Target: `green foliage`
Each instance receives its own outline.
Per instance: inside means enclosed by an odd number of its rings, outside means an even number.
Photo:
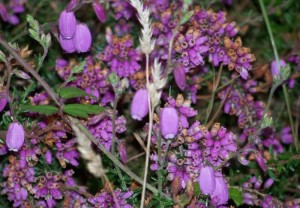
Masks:
[[[86,96],[93,97],[95,99],[96,99],[95,97],[90,95],[84,91],[78,88],[74,87],[64,87],[59,90],[59,96],[64,99],[74,98],[78,97],[82,97]]]
[[[86,118],[90,115],[93,114],[98,114],[103,111],[104,111],[104,108],[97,105],[83,104],[68,104],[63,107],[63,110],[65,113],[75,117],[79,117]]]
[[[86,61],[84,61],[86,60],[82,61],[76,66],[71,69],[71,72],[64,84],[66,85],[68,83],[72,81],[75,81],[76,79],[77,78],[73,77],[74,74],[78,74],[82,72],[83,71],[85,66],[86,66]]]
[[[235,188],[230,188],[229,191],[229,197],[234,201],[237,206],[241,206],[239,205],[243,204],[243,197],[241,191]]]
[[[31,37],[37,41],[45,48],[49,48],[49,47],[51,43],[51,37],[50,33],[46,34],[40,31],[40,27],[38,21],[34,19],[31,15],[27,15],[27,22],[28,22],[30,27],[29,29],[29,33]]]
[[[54,114],[58,112],[58,108],[54,106],[50,105],[28,105],[24,104],[20,106],[20,110],[18,111],[23,112],[33,112],[41,114],[50,115]]]

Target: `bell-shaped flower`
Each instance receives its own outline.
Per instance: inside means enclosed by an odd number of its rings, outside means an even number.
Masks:
[[[181,65],[177,65],[174,69],[173,73],[175,81],[178,87],[183,91],[185,89],[186,85],[186,73],[184,68],[185,67]]]
[[[93,9],[98,19],[103,23],[106,21],[106,17],[105,12],[102,6],[99,2],[98,0],[95,0],[92,5],[93,7]]]
[[[149,96],[148,91],[145,89],[140,89],[135,93],[131,106],[131,117],[136,120],[141,120],[148,114],[149,110],[148,102]]]
[[[218,206],[224,204],[228,201],[229,195],[228,188],[226,183],[224,179],[222,174],[220,173],[216,173],[215,176],[215,181],[216,185],[214,190],[212,194],[210,195],[212,200],[212,204],[216,206]]]
[[[160,128],[162,135],[165,139],[173,139],[176,135],[178,131],[179,125],[179,118],[178,113],[175,108],[171,107],[166,107],[162,109],[160,113]]]
[[[88,51],[89,51],[90,48],[92,43],[92,38],[91,33],[87,25],[82,23],[78,24],[77,23],[76,31],[75,35],[73,39],[73,43],[78,53],[84,53]]]
[[[68,39],[69,40],[73,38],[75,34],[76,30],[76,25],[77,23],[76,18],[73,12],[69,12],[65,10],[60,14],[60,15],[58,23],[60,35],[63,36],[64,39]]]
[[[211,194],[212,194],[216,186],[215,172],[211,166],[204,166],[200,168],[200,173],[198,178],[198,182],[202,193],[206,195]]]
[[[59,40],[61,46],[66,53],[72,53],[76,51],[76,48],[75,47],[72,39],[68,40],[70,39],[64,39],[63,36],[60,35]]]
[[[12,151],[16,151],[16,152],[21,148],[24,143],[25,135],[24,129],[22,125],[16,122],[14,122],[10,124],[6,135],[6,144],[9,150]]]

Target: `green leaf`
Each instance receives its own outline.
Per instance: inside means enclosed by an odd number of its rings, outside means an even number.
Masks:
[[[192,11],[188,11],[190,12],[185,13],[180,21],[180,25],[186,23],[188,20],[189,22],[189,19],[193,16],[194,12]]]
[[[229,190],[229,194],[230,198],[234,201],[237,206],[241,206],[239,205],[243,204],[243,197],[241,191],[235,188],[230,188]]]
[[[58,108],[54,106],[50,105],[36,105],[36,106],[24,104],[20,106],[20,112],[34,112],[47,115],[51,115],[56,113],[58,112]]]
[[[97,105],[83,104],[68,104],[63,107],[63,111],[68,114],[75,117],[80,117],[87,118],[89,114],[97,114],[104,110],[104,108]]]
[[[75,87],[65,87],[61,89],[60,88],[59,94],[61,98],[67,99],[71,98],[87,96],[92,97],[95,99],[97,99],[96,97],[91,95],[80,89]]]
[[[85,64],[86,66],[86,61],[83,61],[81,62],[76,66],[73,68],[72,68],[71,72],[75,74],[77,73],[81,73],[83,71]]]
[[[115,72],[113,72],[108,76],[108,80],[113,86],[116,85],[119,81],[120,79],[119,78]]]
[[[200,194],[201,193],[199,183],[195,183],[193,184],[194,190],[194,195],[196,196]]]
[[[5,62],[3,63],[7,62],[5,54],[0,50],[0,61]]]

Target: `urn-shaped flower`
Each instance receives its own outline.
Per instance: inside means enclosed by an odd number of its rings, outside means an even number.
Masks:
[[[16,122],[14,122],[10,124],[6,135],[6,144],[9,150],[12,151],[16,151],[16,152],[21,148],[24,143],[25,135],[24,129],[22,125]]]
[[[106,17],[105,12],[102,6],[99,2],[100,1],[95,0],[92,5],[93,7],[93,9],[98,19],[103,23],[106,21]]]
[[[63,36],[60,35],[59,40],[61,46],[63,50],[67,53],[72,53],[76,51],[76,48],[75,47],[72,39],[64,39]]]
[[[228,189],[227,185],[224,179],[222,174],[220,173],[216,173],[215,176],[215,181],[216,185],[214,190],[212,194],[210,195],[212,200],[212,204],[216,206],[218,206],[224,204],[228,201],[229,196]]]
[[[65,10],[60,14],[60,15],[58,23],[60,35],[63,36],[64,39],[71,39],[74,37],[76,30],[76,18],[73,12],[69,12]]]
[[[200,173],[198,178],[198,182],[201,190],[203,194],[212,194],[216,186],[215,173],[212,167],[210,166],[204,166],[200,168]]]
[[[183,91],[185,89],[186,85],[186,73],[184,67],[181,65],[177,65],[174,69],[173,73],[175,81],[178,87]]]
[[[92,41],[92,37],[89,29],[87,25],[82,23],[78,24],[77,23],[76,32],[73,41],[75,47],[78,53],[83,53],[88,52],[91,46]]]
[[[140,89],[135,93],[131,106],[131,117],[136,120],[141,120],[148,114],[149,110],[148,101],[149,95],[147,90],[145,89]]]
[[[166,107],[162,109],[160,113],[160,128],[162,135],[165,139],[173,139],[176,135],[178,131],[179,123],[179,118],[178,113],[175,108],[171,107]]]

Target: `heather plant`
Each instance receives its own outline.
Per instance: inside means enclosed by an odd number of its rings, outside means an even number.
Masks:
[[[296,0],[277,1],[267,0],[245,1],[223,0],[219,1],[165,0],[71,0],[67,1],[11,0],[0,1],[0,207],[87,208],[173,207],[178,208],[230,207],[295,208],[300,207],[300,159],[299,140],[300,118],[300,81],[299,18],[300,3]]]

